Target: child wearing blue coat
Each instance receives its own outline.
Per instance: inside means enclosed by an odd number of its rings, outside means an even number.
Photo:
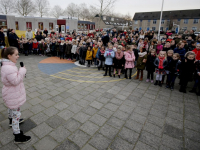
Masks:
[[[110,44],[108,49],[105,51],[104,55],[105,59],[105,63],[106,67],[105,74],[102,76],[107,76],[107,73],[109,67],[109,76],[112,77],[111,72],[111,67],[113,63],[113,59],[115,56],[115,52],[113,50],[113,45]]]

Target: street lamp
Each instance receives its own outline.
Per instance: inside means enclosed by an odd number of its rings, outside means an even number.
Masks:
[[[162,0],[162,4],[160,18],[159,26],[158,35],[158,40],[160,40],[160,30],[162,17],[163,10],[164,0]]]

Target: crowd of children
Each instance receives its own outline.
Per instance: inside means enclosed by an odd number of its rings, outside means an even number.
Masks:
[[[105,70],[104,76],[116,77],[115,76],[117,72],[119,79],[122,72],[127,80],[132,78],[132,69],[136,67],[137,71],[136,79],[143,80],[144,69],[147,69],[147,77],[146,82],[150,82],[160,86],[166,82],[166,88],[173,90],[176,78],[179,77],[180,81],[180,92],[186,92],[187,83],[192,80],[194,74],[195,84],[193,88],[190,92],[195,92],[200,96],[200,89],[197,93],[197,87],[200,87],[199,77],[200,75],[198,68],[200,57],[200,35],[195,36],[192,30],[190,34],[184,35],[175,35],[173,39],[170,30],[159,41],[153,31],[128,31],[118,32],[114,29],[108,32],[92,33],[87,34],[83,33],[76,33],[76,32],[64,34],[58,34],[54,32],[41,38],[36,37],[36,38],[27,40],[23,38],[19,40],[19,51],[27,56],[30,54],[39,55],[56,56],[61,59],[65,59],[73,61],[78,61],[80,65],[92,66],[101,69]],[[156,79],[154,82],[154,71],[156,74]],[[40,36],[40,33],[36,34]]]

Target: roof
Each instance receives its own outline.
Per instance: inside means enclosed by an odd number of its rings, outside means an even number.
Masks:
[[[167,20],[172,18],[173,19],[196,19],[200,18],[200,9],[193,9],[191,10],[183,10],[167,11],[163,11],[163,14],[162,19],[163,19]],[[152,19],[159,20],[160,18],[160,13],[162,12],[158,11],[156,12],[139,12],[135,13],[134,18],[133,16],[133,20],[154,20]]]
[[[79,20],[78,23],[81,24],[94,24],[95,26],[95,22],[85,21]]]
[[[107,25],[121,26],[125,26],[132,25],[132,21],[121,18],[109,16],[102,16],[101,18],[103,22]],[[103,19],[106,18],[106,20]]]
[[[0,15],[0,19],[2,20],[6,20],[7,16],[6,18],[6,15]]]

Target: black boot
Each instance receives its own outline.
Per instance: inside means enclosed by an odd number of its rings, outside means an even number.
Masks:
[[[98,67],[98,70],[100,70],[100,67]]]
[[[162,87],[162,81],[159,81],[159,86]]]
[[[156,83],[155,81],[154,85],[158,85],[158,80],[156,80]]]
[[[30,141],[31,139],[31,137],[29,136],[25,136],[21,130],[19,134],[12,134],[15,136],[14,143],[18,144],[19,143],[26,143]]]
[[[196,93],[196,88],[192,88],[193,89],[188,92],[192,93]]]
[[[120,78],[120,75],[117,76]]]
[[[115,78],[115,74],[113,74],[114,79]]]
[[[12,127],[12,118],[9,118],[9,126]],[[19,124],[24,122],[24,119],[19,119]]]

